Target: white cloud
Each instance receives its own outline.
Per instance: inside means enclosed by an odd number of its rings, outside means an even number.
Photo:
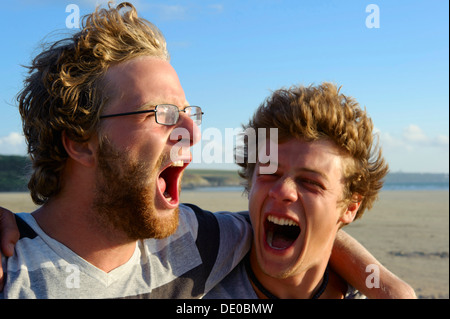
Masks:
[[[430,142],[430,140],[424,133],[421,128],[415,125],[411,124],[403,130],[403,137],[405,141],[415,144],[426,144]]]
[[[11,132],[10,134],[6,136],[0,137],[0,154],[9,155],[25,155],[26,153],[26,145],[24,137],[22,134],[15,132]]]
[[[380,142],[383,149],[383,153],[388,161],[392,171],[417,172],[448,172],[449,162],[449,137],[444,135],[431,136],[425,132],[418,125],[410,124],[402,130],[400,134],[388,132],[381,132],[377,130],[380,137]]]
[[[439,146],[437,147],[443,146],[448,148],[449,146],[449,136],[439,135],[432,139],[432,144],[435,146]]]
[[[385,133],[379,132],[380,142],[383,146],[384,147],[396,148],[397,147],[402,147],[404,144],[401,140],[393,136],[389,133]]]
[[[411,124],[402,130],[402,134],[399,136],[395,134],[387,132],[382,132],[377,129],[373,130],[378,133],[383,147],[392,148],[405,148],[412,149],[425,147],[429,147],[448,148],[449,144],[449,137],[444,135],[430,136],[423,131],[418,125]]]

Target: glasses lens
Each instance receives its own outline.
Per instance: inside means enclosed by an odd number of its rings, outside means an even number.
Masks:
[[[177,123],[179,116],[179,111],[177,106],[168,104],[161,104],[156,107],[156,122],[160,124],[167,125],[173,125]]]
[[[190,107],[186,107],[185,109],[186,115],[187,113],[196,125],[200,125],[202,121],[202,112],[200,107],[196,106],[188,106]]]

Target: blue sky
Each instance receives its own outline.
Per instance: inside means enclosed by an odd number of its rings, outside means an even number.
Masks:
[[[213,163],[206,166],[204,153],[228,150],[225,144],[225,129],[238,128],[248,120],[254,110],[273,90],[298,84],[309,85],[329,81],[342,85],[342,92],[355,97],[371,116],[379,133],[381,144],[392,171],[415,172],[449,172],[449,2],[445,0],[414,1],[396,0],[360,0],[286,1],[280,0],[218,1],[140,1],[131,1],[138,8],[140,15],[157,25],[166,37],[173,65],[177,71],[190,104],[203,106],[205,113],[202,129],[204,137],[194,152],[195,163],[191,167],[230,168],[233,164]],[[0,53],[0,154],[25,154],[25,145],[21,131],[21,121],[16,107],[15,96],[20,89],[26,70],[20,65],[27,65],[38,52],[43,39],[55,39],[74,31],[66,26],[66,18],[73,12],[66,12],[67,5],[76,3],[82,15],[91,12],[100,1],[90,0],[69,1],[55,0],[17,0],[3,3],[0,22],[2,41]],[[367,28],[365,19],[374,12],[365,12],[368,4],[376,4],[379,9],[379,28]]]

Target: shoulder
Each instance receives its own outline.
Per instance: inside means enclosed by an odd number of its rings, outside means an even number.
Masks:
[[[67,277],[66,268],[69,264],[55,251],[53,246],[48,244],[47,238],[34,219],[31,214],[25,213],[16,214],[16,220],[20,234],[20,238],[15,247],[14,255],[8,258],[4,262],[3,267],[6,268],[7,274],[4,290],[4,296],[8,298],[49,298],[48,289],[49,283],[56,285],[66,282],[58,279]]]
[[[231,273],[230,273],[218,284],[203,298],[207,299],[258,299],[258,298],[249,280],[245,267],[244,260],[239,265],[235,267]]]
[[[366,299],[366,296],[364,295],[349,284],[342,278],[330,268],[329,271],[329,281],[326,292],[324,295],[325,298],[332,299]]]
[[[28,238],[32,239],[36,237],[38,235],[37,234],[34,230],[29,224],[33,224],[34,222],[34,218],[28,213],[17,213],[19,214],[15,214],[15,220],[20,234],[20,238],[19,240],[23,238]]]
[[[15,254],[10,258],[11,260],[16,259],[23,263],[36,261],[36,258],[43,259],[39,256],[42,256],[42,249],[45,249],[46,245],[41,236],[42,231],[35,220],[30,213],[19,213],[15,215],[16,222],[20,234],[20,238],[15,247]],[[27,258],[28,255],[31,258]]]
[[[180,227],[184,228],[183,221],[188,225],[195,234],[194,238],[197,237],[198,229],[206,230],[211,227],[212,231],[224,229],[228,232],[233,233],[237,231],[244,232],[251,230],[250,222],[248,216],[248,212],[236,212],[238,213],[223,211],[215,212],[213,213],[203,209],[193,204],[186,203],[180,205]]]

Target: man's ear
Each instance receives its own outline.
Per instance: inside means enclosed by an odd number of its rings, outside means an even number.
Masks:
[[[95,165],[96,159],[95,161],[96,150],[97,144],[92,141],[82,142],[77,142],[73,140],[68,137],[65,131],[63,131],[62,136],[62,141],[66,151],[70,158],[82,165],[87,167],[91,167]]]
[[[357,194],[353,194],[352,198],[339,220],[344,224],[348,224],[352,222],[354,219],[362,202],[363,198],[361,195]]]

